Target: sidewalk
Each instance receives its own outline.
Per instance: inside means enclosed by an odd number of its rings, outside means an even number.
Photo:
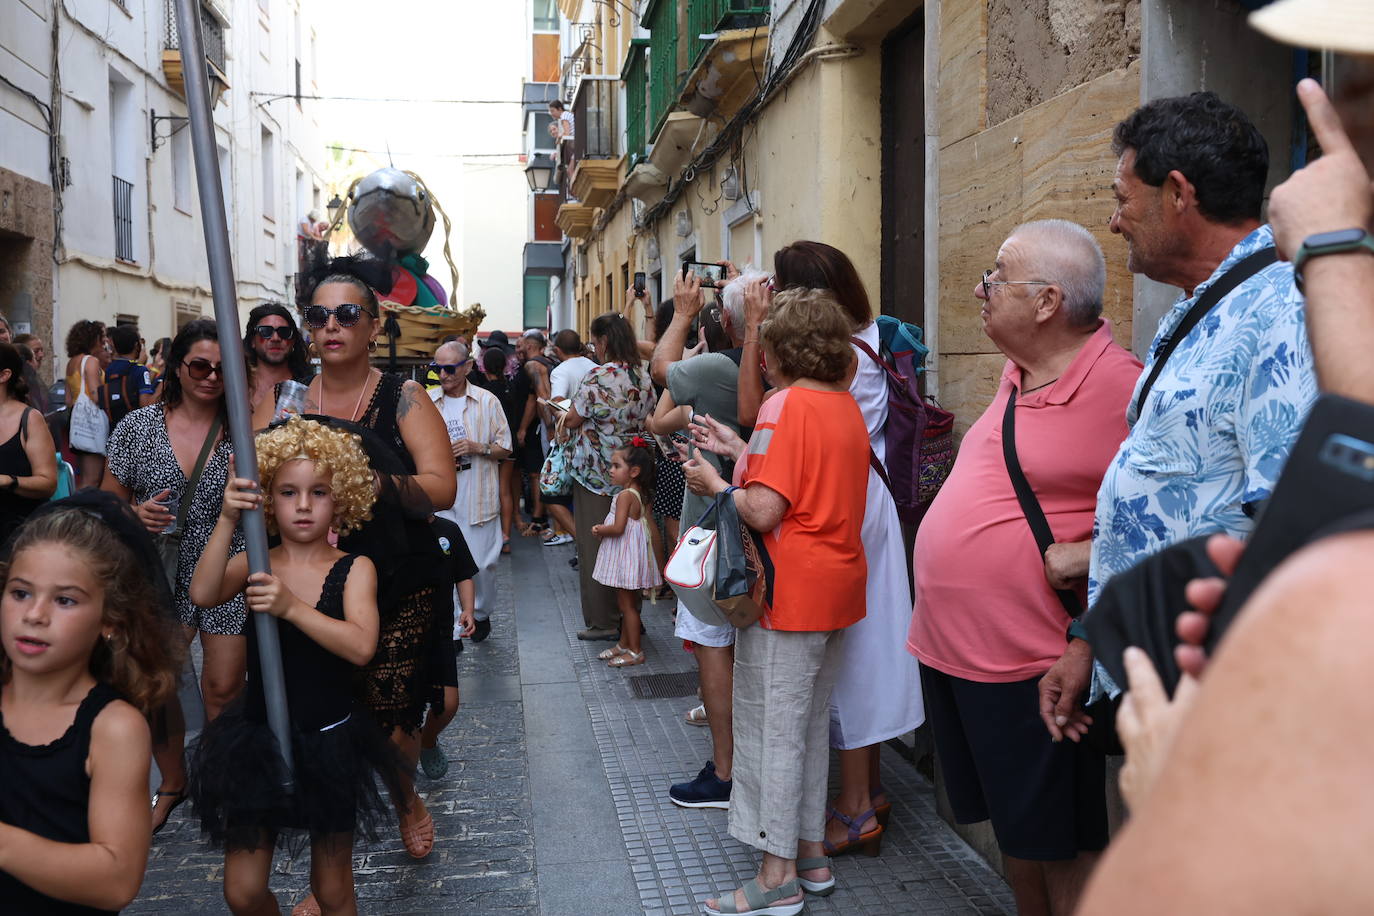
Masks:
[[[502,606],[494,616],[492,637],[461,655],[462,709],[441,740],[452,764],[442,781],[419,776],[419,786],[436,821],[437,847],[423,863],[410,860],[392,834],[356,850],[355,865],[360,911],[368,913],[540,914],[544,916],[626,916],[698,913],[701,899],[740,884],[755,874],[756,854],[727,835],[725,811],[678,809],[665,796],[668,784],[693,777],[711,753],[708,730],[686,725],[681,716],[694,703],[695,665],[671,634],[671,604],[644,604],[648,664],[625,670],[609,669],[593,657],[608,644],[578,642],[574,633],[582,627],[571,547],[543,548],[531,539],[517,539],[499,571]],[[937,817],[931,785],[897,754],[885,747],[882,777],[895,805],[881,857],[846,856],[836,862],[837,891],[829,898],[808,898],[808,914],[1010,913],[1014,909],[1006,885]],[[125,913],[226,912],[220,893],[223,857],[202,847],[185,806],[156,840],[140,899]],[[292,863],[279,854],[272,885],[286,911],[307,892],[308,855]],[[664,679],[686,696],[636,698],[634,677],[686,675]]]

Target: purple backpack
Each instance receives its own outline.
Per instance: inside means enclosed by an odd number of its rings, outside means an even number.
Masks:
[[[920,342],[920,329],[891,316],[879,316],[881,356],[856,336],[850,340],[884,370],[888,385],[888,417],[884,426],[887,459],[881,463],[870,450],[870,462],[893,495],[899,517],[904,524],[917,525],[950,472],[953,462],[953,414],[920,396],[917,380],[927,350]]]

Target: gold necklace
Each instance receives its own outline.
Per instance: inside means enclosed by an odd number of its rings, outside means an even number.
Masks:
[[[363,385],[361,386],[355,406],[346,419],[352,422],[356,421],[359,410],[361,406],[363,397],[371,380],[373,370],[369,368]],[[321,413],[327,416],[334,416],[327,411],[325,399],[325,384],[323,378],[323,372],[320,376],[321,400]]]

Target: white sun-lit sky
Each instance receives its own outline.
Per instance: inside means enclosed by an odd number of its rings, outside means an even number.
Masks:
[[[320,95],[410,99],[414,102],[317,101],[323,142],[373,151],[383,165],[389,151],[394,166],[421,174],[455,223],[449,238],[461,271],[475,279],[494,253],[487,250],[493,240],[483,230],[482,214],[469,211],[468,200],[482,209],[526,208],[526,197],[506,179],[495,208],[488,188],[481,186],[497,172],[509,179],[512,157],[521,150],[520,90],[530,62],[524,2],[514,0],[311,0],[317,37],[317,77]],[[442,264],[442,223],[425,251],[433,274],[448,288],[448,268]],[[429,104],[428,99],[464,99],[507,104]],[[519,289],[518,271],[511,290]]]

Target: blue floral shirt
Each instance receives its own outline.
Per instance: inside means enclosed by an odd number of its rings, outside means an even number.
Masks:
[[[1169,545],[1194,536],[1221,531],[1243,539],[1254,525],[1245,508],[1268,499],[1318,390],[1304,318],[1304,302],[1294,284],[1291,264],[1276,262],[1250,278],[1218,303],[1174,350],[1137,416],[1139,392],[1162,346],[1202,292],[1241,259],[1273,243],[1272,229],[1264,224],[1241,241],[1190,298],[1181,298],[1161,320],[1146,364],[1126,412],[1130,429],[1100,487],[1095,515],[1088,588],[1090,608],[1108,579]],[[1095,670],[1092,698],[1119,691],[1099,664]]]

